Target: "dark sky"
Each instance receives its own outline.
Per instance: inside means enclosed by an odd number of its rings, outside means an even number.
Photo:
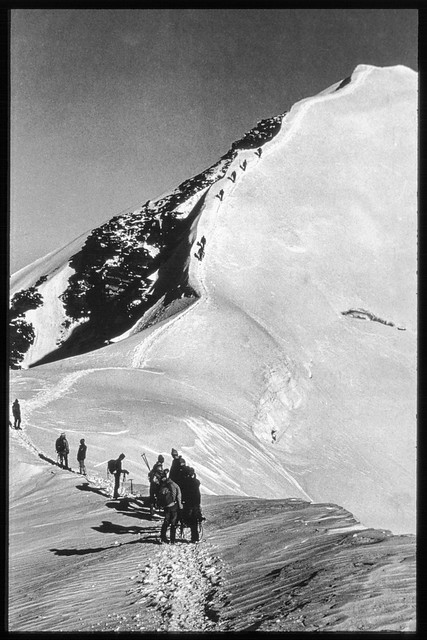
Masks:
[[[339,9],[239,10],[71,10],[13,10],[11,20],[11,273],[126,209],[133,210],[211,165],[260,119],[282,113],[299,100],[319,92],[349,75],[359,63],[381,66],[403,64],[417,70],[417,11],[397,9],[371,10]]]

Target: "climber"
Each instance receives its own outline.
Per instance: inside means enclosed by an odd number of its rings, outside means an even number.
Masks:
[[[179,460],[181,456],[179,456],[178,452],[176,449],[172,448],[171,453],[173,459],[171,465],[169,474],[169,478],[173,481],[176,482],[176,478],[178,477],[180,467],[180,463]]]
[[[271,431],[272,443],[276,442],[276,436],[277,430],[273,428],[272,429]]]
[[[80,445],[77,454],[77,460],[79,463],[79,473],[85,475],[86,475],[85,460],[86,456],[87,446],[84,439],[80,439]]]
[[[61,433],[60,437],[56,441],[55,445],[57,453],[59,457],[60,466],[64,468],[64,461],[65,463],[65,468],[69,470],[68,463],[69,445],[65,433]]]
[[[182,494],[183,509],[182,518],[183,522],[190,527],[191,533],[191,542],[195,543],[199,541],[198,523],[202,520],[201,505],[200,482],[196,477],[194,468],[190,467],[186,467],[182,483],[180,486]]]
[[[236,171],[234,171],[230,174],[232,175],[230,177],[229,175],[227,179],[231,180],[234,183],[236,179]]]
[[[243,171],[245,171],[247,166],[247,161],[246,158],[240,166]]]
[[[186,463],[185,459],[181,456],[179,456],[179,465],[176,476],[174,482],[181,488],[185,475],[186,477],[187,470]]]
[[[216,196],[214,197],[218,197],[220,200],[221,202],[223,199],[224,192],[222,188],[217,195],[216,193]]]
[[[160,480],[160,485],[158,493],[158,505],[164,509],[164,520],[161,528],[160,539],[160,544],[169,542],[166,536],[168,527],[170,526],[170,543],[174,545],[176,538],[176,528],[179,514],[182,510],[182,504],[181,491],[178,485],[168,477],[168,471],[166,468],[162,473]]]
[[[15,400],[12,405],[12,412],[14,419],[14,425],[13,425],[15,429],[21,429],[21,414],[20,405],[18,399],[15,399]]]
[[[124,479],[129,472],[122,468],[122,461],[125,457],[125,453],[121,453],[116,460],[113,459],[108,462],[108,471],[115,476],[115,480],[113,498],[116,499],[119,497],[118,491],[119,493],[120,480],[122,473]]]
[[[260,146],[260,149],[259,147],[255,153],[257,155],[260,157],[261,157],[262,153],[262,149]]]
[[[156,462],[148,473],[148,477],[150,482],[149,498],[150,512],[150,516],[153,517],[154,515],[154,509],[157,508],[157,496],[160,485],[160,480],[163,470],[163,466],[164,458],[160,453]]]

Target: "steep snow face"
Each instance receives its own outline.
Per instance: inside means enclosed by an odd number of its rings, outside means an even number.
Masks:
[[[69,246],[22,270],[13,279],[11,292],[30,302],[27,312],[40,292],[32,290],[40,284],[32,277],[42,269],[41,277],[44,281],[64,265],[64,259],[72,270],[61,290],[56,287],[47,291],[42,303],[45,310],[60,307],[63,318],[60,328],[47,339],[39,335],[46,332],[43,313],[29,316],[32,322],[25,315],[15,316],[10,328],[12,351],[11,366],[41,364],[92,350],[114,339],[134,332],[133,326],[140,326],[142,318],[161,300],[166,309],[183,297],[191,303],[195,292],[188,285],[189,232],[194,221],[198,217],[210,187],[224,176],[230,163],[240,149],[254,149],[265,143],[278,133],[283,115],[279,115],[259,122],[256,127],[247,133],[213,166],[180,184],[172,193],[162,195],[154,201],[149,201],[136,211],[117,215],[88,234],[83,243],[76,241]]]
[[[417,74],[403,67],[379,68],[360,66],[349,80],[295,105],[285,117],[274,123],[274,133],[262,147],[237,143],[213,181],[193,183],[175,213],[186,218],[182,234],[173,241],[156,277],[146,287],[155,294],[118,336],[122,339],[104,348],[12,375],[12,396],[22,398],[23,420],[40,447],[52,447],[57,433],[65,428],[76,450],[79,437],[86,437],[94,467],[125,450],[132,475],[144,478],[138,451],[145,450],[151,457],[177,447],[198,472],[204,492],[245,494],[266,497],[299,497],[342,504],[367,526],[387,527],[397,533],[415,531],[416,289],[416,132]],[[148,205],[153,214],[164,206],[169,196]]]
[[[283,121],[281,130],[259,159],[252,157],[243,179],[230,186],[216,214],[201,219],[198,232],[208,239],[203,267],[194,263],[193,277],[202,280],[212,302],[228,313],[230,308],[239,308],[239,333],[243,338],[254,324],[269,337],[273,346],[258,359],[257,376],[262,376],[253,416],[247,418],[255,434],[267,443],[273,427],[276,431],[278,456],[297,476],[301,484],[315,500],[332,499],[344,504],[366,521],[412,528],[414,524],[415,450],[416,210],[416,75],[405,68],[380,69],[361,67],[345,89],[298,103]],[[240,381],[251,360],[243,355],[245,341],[241,339],[228,354],[229,361],[235,357]],[[351,309],[368,310],[372,315],[362,314],[344,315]],[[211,328],[220,322],[206,320]]]

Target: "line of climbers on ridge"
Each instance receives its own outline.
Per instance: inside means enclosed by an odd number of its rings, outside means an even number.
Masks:
[[[234,171],[227,177],[231,182],[235,183],[236,179],[236,171]],[[220,190],[216,195],[215,197],[218,197],[221,202],[222,202],[224,195],[224,189],[220,189]],[[241,171],[246,171],[247,164],[247,160],[245,158],[242,163],[238,166],[243,170]],[[260,158],[261,158],[262,152],[262,148],[260,147],[255,151],[255,155],[256,155]]]
[[[206,240],[205,236],[202,236],[201,240],[196,243],[199,248],[197,252],[194,253],[194,256],[200,261],[202,260],[205,254],[205,248]],[[231,174],[226,178],[235,184],[237,175],[234,169]],[[220,189],[220,190],[216,195],[222,203],[224,195],[224,189]],[[247,160],[245,158],[240,166],[241,170],[245,172],[247,165]],[[261,147],[254,153],[260,157],[261,157],[262,153],[262,149]]]
[[[150,484],[149,497],[150,517],[154,519],[154,510],[163,509],[164,519],[161,529],[160,543],[176,543],[176,528],[179,523],[184,524],[190,528],[191,534],[191,542],[199,542],[199,523],[204,520],[201,510],[201,503],[200,482],[196,476],[194,468],[187,466],[184,458],[173,447],[171,451],[172,461],[170,469],[163,467],[164,457],[160,453],[156,462],[149,471],[148,476]],[[119,499],[121,477],[124,481],[129,471],[123,468],[124,453],[121,453],[118,458],[109,460],[107,464],[107,473],[114,475],[114,484],[113,499]],[[67,470],[71,470],[68,464],[68,457],[70,450],[66,435],[63,431],[56,440],[55,445],[58,465]],[[77,454],[77,460],[79,464],[79,473],[86,475],[85,461],[87,450],[85,439],[80,439],[80,444]],[[167,531],[170,527],[170,540],[167,539]],[[144,460],[149,468],[147,457],[143,454]]]
[[[68,458],[70,451],[69,444],[64,432],[55,440],[55,448],[57,455],[57,464],[62,468],[69,470],[71,470],[68,463]],[[79,473],[86,475],[85,460],[86,456],[87,446],[84,439],[80,439],[80,443],[77,454],[77,460],[79,463]],[[14,420],[14,425],[9,419],[9,426],[16,429],[22,430],[21,423],[21,410],[19,400],[15,399],[12,405],[12,413]]]

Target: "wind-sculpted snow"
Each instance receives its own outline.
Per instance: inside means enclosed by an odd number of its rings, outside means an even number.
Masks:
[[[146,479],[139,453],[168,455],[172,446],[179,449],[198,472],[204,492],[294,498],[340,503],[364,524],[402,532],[415,531],[416,279],[417,74],[403,67],[380,68],[359,66],[347,81],[294,105],[289,112],[258,127],[211,168],[133,213],[117,217],[93,232],[82,246],[44,272],[38,263],[32,283],[26,269],[21,278],[26,290],[45,274],[48,278],[38,286],[44,305],[32,311],[36,337],[23,364],[58,359],[12,375],[12,396],[22,398],[23,424],[43,448],[62,430],[69,432],[74,450],[80,437],[86,437],[94,466],[124,451],[135,480]],[[53,395],[50,403],[37,396],[37,384]],[[49,329],[51,353],[43,339],[42,319]],[[45,290],[56,277],[55,296]],[[57,329],[46,323],[51,309]]]
[[[12,504],[9,519],[9,631],[32,633],[93,632],[126,632],[305,631],[415,631],[415,536],[393,536],[388,530],[363,528],[347,510],[330,503],[312,504],[300,499],[267,500],[232,496],[203,496],[202,505],[205,517],[202,543],[190,545],[178,529],[177,544],[158,546],[161,518],[150,519],[145,487],[142,495],[129,496],[119,501],[111,500],[104,484],[61,469],[29,447],[24,433],[12,432],[11,446],[15,464],[9,468]]]

